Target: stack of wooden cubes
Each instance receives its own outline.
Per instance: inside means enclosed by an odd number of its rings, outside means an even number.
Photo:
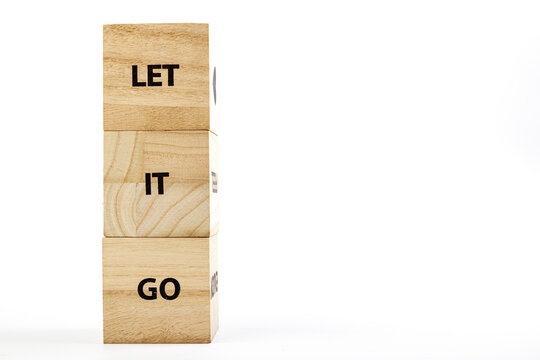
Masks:
[[[211,341],[218,328],[217,217],[217,140],[215,118],[215,68],[211,60],[209,24],[138,24],[134,25],[105,25],[103,30],[104,136],[104,212],[103,277],[104,343],[205,343]]]

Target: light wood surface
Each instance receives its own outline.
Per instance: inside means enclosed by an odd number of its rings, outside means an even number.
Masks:
[[[210,343],[218,328],[218,284],[217,251],[219,174],[218,169],[216,125],[216,86],[217,70],[215,62],[213,32],[207,24],[126,24],[103,26],[104,202],[103,285],[104,343]]]
[[[208,237],[217,233],[218,229],[217,210],[217,195],[213,182],[212,171],[219,180],[217,169],[217,136],[209,131],[106,131],[104,138],[104,235],[110,237]],[[151,194],[147,194],[146,174],[152,174],[166,172],[168,176],[163,178],[164,194],[158,194],[158,178],[151,178]]]
[[[218,137],[211,133],[209,137],[209,147],[210,175],[210,204],[209,202],[210,210],[210,220],[209,224],[210,228],[210,235],[217,234],[219,226],[219,215],[218,217],[219,209],[218,205],[219,183],[218,151]]]
[[[211,336],[214,337],[219,327],[219,300],[218,267],[218,245],[217,236],[210,237],[210,265],[211,289],[213,285],[214,295],[211,294],[210,311]],[[215,279],[215,283],[212,285],[212,279]]]
[[[214,121],[210,121],[210,103],[214,100],[213,87],[213,71],[210,67],[209,32],[208,24],[126,24],[122,25],[103,25],[103,92],[104,130],[211,130],[216,132]],[[147,84],[148,65],[172,65],[179,65],[179,69],[173,70],[174,86],[168,86],[169,73],[167,69],[152,70],[160,76],[154,79],[161,82],[161,86],[133,86],[133,66],[137,66],[137,80]]]
[[[103,238],[103,285],[104,343],[205,343],[210,342],[218,327],[217,318],[218,291],[211,296],[211,277],[217,270],[217,237],[206,238]],[[155,284],[145,285],[145,294],[150,292],[149,286],[159,287],[161,281],[168,278],[177,279],[181,289],[178,297],[172,300],[163,299],[158,290],[155,299],[145,300],[138,294],[138,288],[141,281],[147,278],[156,278]],[[167,285],[165,289],[168,295],[174,294],[174,287]]]

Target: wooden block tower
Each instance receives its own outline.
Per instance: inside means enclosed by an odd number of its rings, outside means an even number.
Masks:
[[[211,61],[210,33],[208,24],[138,24],[134,25],[105,25],[103,29],[104,202],[103,281],[104,343],[206,343],[211,341],[218,328],[217,211],[218,174],[217,169],[217,140],[215,118],[215,68]]]

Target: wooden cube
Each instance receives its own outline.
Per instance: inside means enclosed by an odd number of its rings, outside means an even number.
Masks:
[[[218,329],[217,237],[207,238],[103,238],[103,279],[104,343],[209,343]]]
[[[103,26],[103,95],[104,103],[103,110],[105,130],[210,130],[216,133],[215,110],[216,95],[215,91],[216,71],[213,63],[210,59],[212,55],[210,44],[213,40],[210,35],[208,24],[119,24]]]
[[[104,234],[108,237],[208,237],[217,233],[218,228],[217,209],[217,136],[210,131],[106,131],[104,135]]]

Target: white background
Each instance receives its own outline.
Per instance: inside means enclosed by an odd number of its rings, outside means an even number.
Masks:
[[[540,359],[540,7],[533,2],[503,1],[236,2],[132,1],[44,1],[3,3],[0,15],[1,44],[1,152],[0,331],[0,359],[187,359],[210,358],[236,359],[283,358],[430,359]],[[209,22],[218,26],[218,100],[220,123],[220,330],[212,345],[101,345],[102,137],[102,24],[140,22]]]

